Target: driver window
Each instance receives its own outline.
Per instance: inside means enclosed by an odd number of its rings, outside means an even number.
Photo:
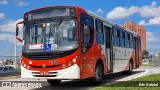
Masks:
[[[91,39],[90,41],[91,38],[90,37],[90,29],[88,25],[84,24],[83,25],[83,33],[84,37],[83,42],[85,44],[90,44]]]
[[[94,38],[94,23],[92,18],[88,16],[82,15],[81,18],[81,36],[82,48],[82,52],[83,54],[87,52],[90,48],[93,42]]]

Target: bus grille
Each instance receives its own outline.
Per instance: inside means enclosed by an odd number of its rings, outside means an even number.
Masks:
[[[61,65],[57,65],[53,66],[46,66],[45,68],[55,68],[60,66]],[[33,68],[44,68],[43,66],[30,66]]]
[[[40,75],[40,72],[32,72],[32,75],[36,77],[56,77],[58,74],[58,72],[49,72],[49,75]]]
[[[67,56],[64,54],[55,54],[49,55],[45,55],[41,54],[43,55],[27,55],[26,57],[30,59],[37,60],[41,60],[54,59],[61,58]]]

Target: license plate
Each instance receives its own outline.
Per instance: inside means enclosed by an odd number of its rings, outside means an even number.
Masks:
[[[40,75],[44,76],[49,75],[49,72],[47,71],[40,71]]]

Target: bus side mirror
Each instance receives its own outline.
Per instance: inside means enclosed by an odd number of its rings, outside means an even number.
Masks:
[[[16,30],[16,36],[18,36],[19,32],[19,27],[17,25]]]
[[[22,20],[20,23],[19,21],[16,25],[16,39],[21,42],[23,42],[23,40],[17,36],[19,36],[19,27],[18,26],[24,23],[23,22]]]

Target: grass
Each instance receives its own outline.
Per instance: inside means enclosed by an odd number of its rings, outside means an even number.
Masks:
[[[151,64],[142,64],[142,66],[154,66]]]
[[[108,85],[104,85],[99,87],[97,87],[91,90],[160,90],[160,74],[152,74],[152,75],[141,77],[138,78],[130,81],[118,82]],[[139,86],[140,82],[142,84],[143,83],[145,85],[151,84],[152,83],[156,83],[154,84],[158,83],[158,87],[144,86]]]

